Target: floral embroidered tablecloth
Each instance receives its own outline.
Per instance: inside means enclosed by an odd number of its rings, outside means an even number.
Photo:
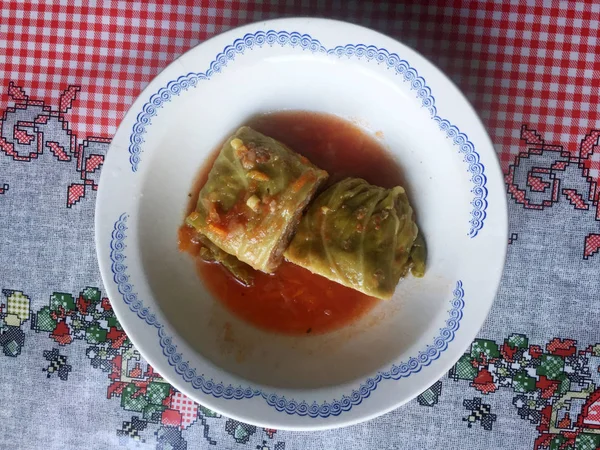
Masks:
[[[206,448],[277,450],[310,449],[521,449],[600,450],[600,114],[598,106],[600,82],[599,2],[551,2],[433,1],[426,4],[371,1],[233,1],[177,2],[90,1],[66,2],[3,1],[0,10],[0,448],[96,449],[129,448],[186,449]],[[324,16],[362,24],[394,36],[426,55],[458,84],[478,110],[494,142],[504,172],[510,217],[507,264],[499,295],[479,336],[450,372],[409,404],[370,422],[340,430],[304,433],[258,428],[223,417],[196,404],[171,387],[135,350],[117,322],[99,276],[94,247],[93,215],[99,177],[110,140],[124,113],[142,88],[174,58],[214,34],[247,22],[292,15]]]

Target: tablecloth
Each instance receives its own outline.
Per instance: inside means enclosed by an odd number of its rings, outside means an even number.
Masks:
[[[518,449],[591,450],[600,448],[600,187],[600,115],[598,107],[600,75],[599,2],[432,1],[425,4],[370,1],[209,1],[199,2],[67,1],[47,2],[2,1],[0,9],[0,449],[98,449],[127,448],[190,449],[205,448],[277,450],[314,449]],[[98,273],[93,238],[94,205],[102,164],[119,121],[140,90],[174,58],[212,35],[246,22],[293,15],[330,17],[357,23],[385,32],[423,53],[457,83],[479,112],[494,143],[504,170],[510,218],[507,265],[495,305],[478,337],[448,374],[404,407],[369,422],[335,431],[293,432],[259,428],[228,419],[190,401],[156,374],[131,344],[117,322]]]

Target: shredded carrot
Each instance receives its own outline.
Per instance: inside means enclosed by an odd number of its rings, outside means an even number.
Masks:
[[[268,175],[260,171],[256,170],[252,170],[247,173],[247,176],[254,180],[261,181],[269,181],[270,179]]]
[[[313,173],[311,172],[305,172],[293,183],[292,188],[292,192],[296,193],[301,190],[304,185],[311,179],[314,177]]]
[[[302,163],[307,165],[311,163],[310,162],[305,156],[301,155],[299,155],[299,158]]]
[[[222,238],[226,238],[229,232],[225,229],[212,223],[209,223],[207,227],[209,231],[217,235]]]

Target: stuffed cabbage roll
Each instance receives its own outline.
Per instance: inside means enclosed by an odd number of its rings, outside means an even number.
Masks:
[[[237,281],[243,285],[248,287],[254,285],[254,270],[249,266],[239,260],[234,256],[225,252],[215,245],[204,236],[199,233],[198,236],[198,241],[202,244],[198,256],[203,260],[207,262],[213,262],[221,264]]]
[[[301,221],[296,234],[285,254],[286,259],[315,273],[371,296],[387,299],[392,296],[400,278],[406,275],[411,268],[414,275],[420,277],[424,274],[426,255],[425,244],[413,219],[413,211],[402,186],[387,189],[371,185],[364,180],[356,178],[347,178],[329,188],[316,198]]]
[[[208,180],[200,192],[196,210],[186,218],[186,223],[192,226],[219,248],[258,270],[269,273],[276,269],[301,217],[302,212],[328,174],[312,164],[304,157],[294,152],[283,144],[248,127],[242,127],[223,146],[208,176]]]

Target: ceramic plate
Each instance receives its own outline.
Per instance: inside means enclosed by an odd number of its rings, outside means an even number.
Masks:
[[[457,88],[427,60],[401,43],[373,31],[347,23],[318,19],[285,19],[247,25],[212,38],[177,59],[149,84],[129,110],[112,142],[102,174],[96,210],[96,246],[104,283],[121,324],[139,351],[163,377],[192,399],[231,418],[261,426],[303,430],[333,428],[360,422],[392,410],[422,392],[446,372],[471,343],[490,309],[502,274],[507,240],[507,209],[501,173],[492,144],[476,114]],[[429,249],[428,271],[423,279],[408,278],[401,282],[392,301],[382,302],[354,324],[325,335],[293,337],[265,333],[237,319],[209,295],[196,275],[193,259],[177,250],[177,230],[183,219],[190,186],[208,154],[249,117],[257,113],[284,109],[322,111],[350,119],[382,141],[399,163]]]

